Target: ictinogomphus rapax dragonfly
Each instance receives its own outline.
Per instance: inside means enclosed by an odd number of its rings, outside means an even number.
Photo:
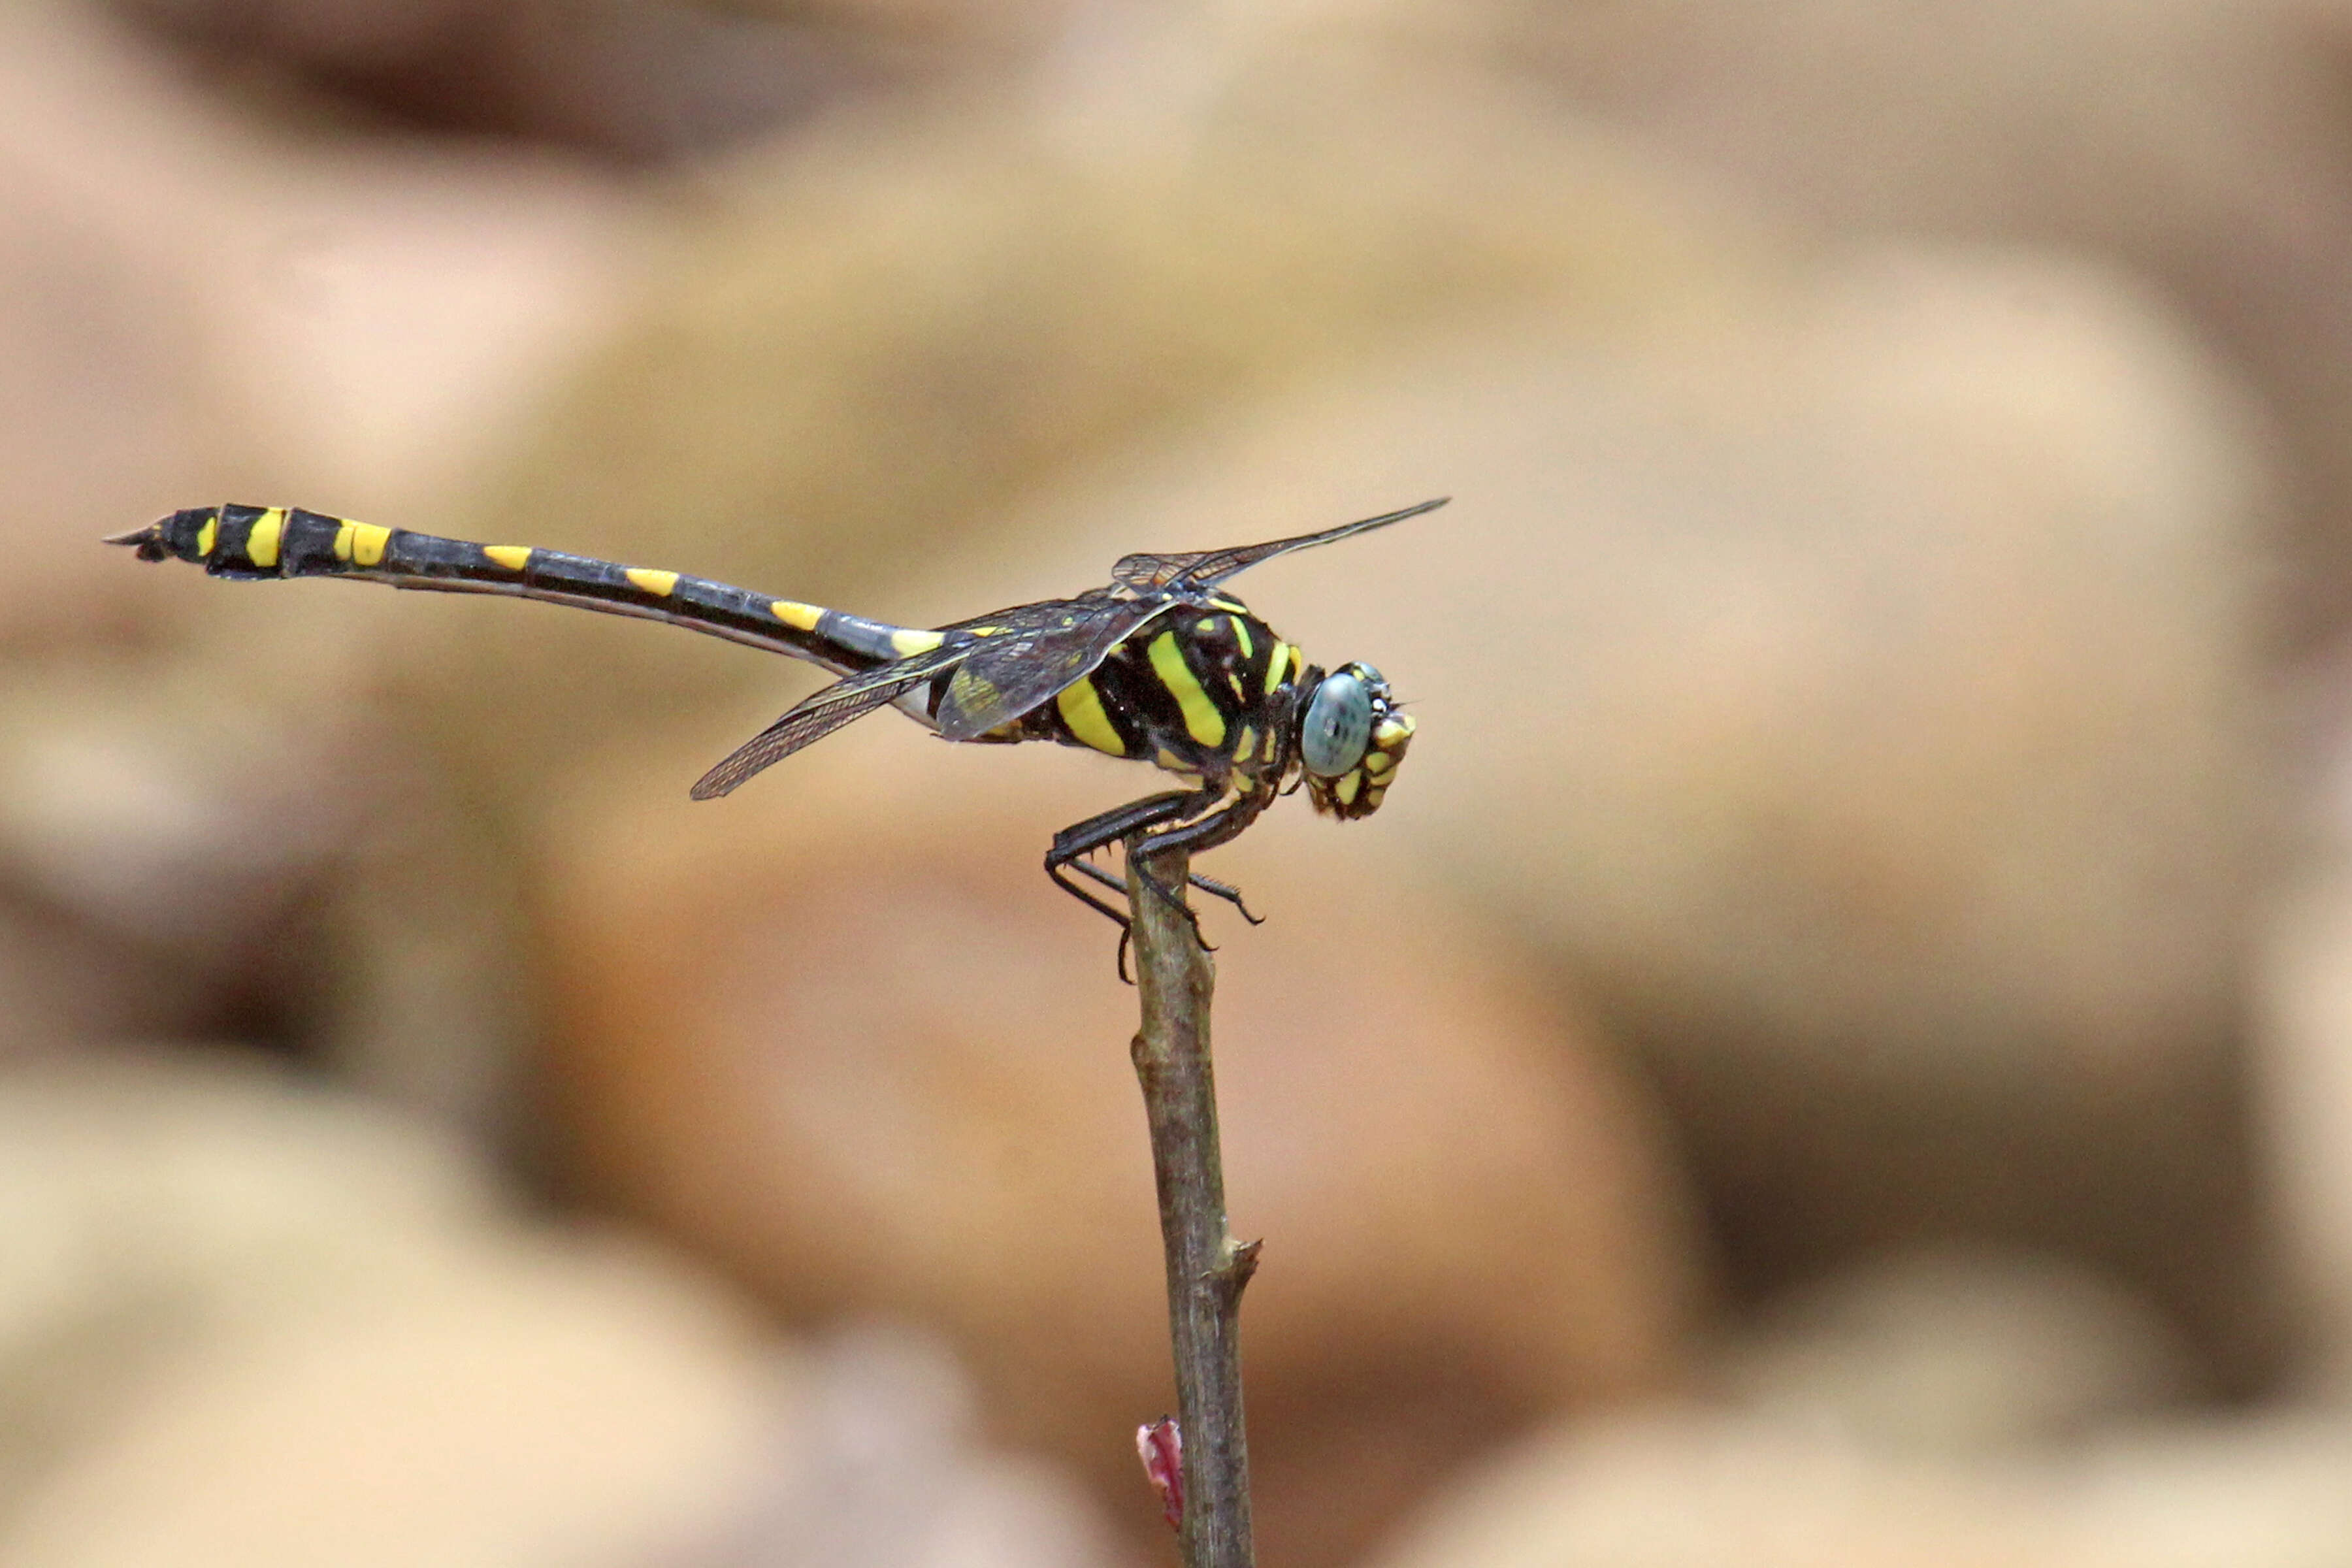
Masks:
[[[1122,839],[1142,853],[1206,850],[1234,838],[1278,795],[1304,784],[1317,810],[1347,821],[1379,808],[1415,728],[1376,668],[1356,661],[1326,674],[1219,585],[1270,558],[1386,526],[1444,504],[1440,500],[1309,534],[1236,548],[1121,558],[1108,584],[1070,598],[1038,601],[935,628],[907,628],[695,577],[519,545],[486,545],[352,521],[298,509],[230,505],[184,510],[108,542],[133,547],[142,560],[184,559],[227,579],[345,576],[406,588],[515,595],[661,621],[815,663],[838,677],[713,767],[691,790],[697,800],[724,795],[759,772],[866,713],[892,705],[950,742],[1051,741],[1155,764],[1184,783],[1062,829],[1045,860],[1055,885],[1120,925],[1122,970],[1129,916],[1074,877],[1120,892],[1125,884],[1087,858]],[[1255,919],[1233,886],[1194,873],[1192,883]],[[1183,900],[1146,875],[1145,882],[1181,910]]]

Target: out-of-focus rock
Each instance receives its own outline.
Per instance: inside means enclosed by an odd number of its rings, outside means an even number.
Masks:
[[[57,275],[85,293],[129,274],[152,300],[152,331],[16,292],[29,318],[15,341],[68,351],[25,357],[27,454],[60,467],[73,490],[68,507],[29,504],[11,516],[58,531],[112,577],[130,566],[89,543],[176,507],[227,500],[287,502],[415,522],[439,510],[525,418],[523,410],[593,332],[630,268],[629,202],[614,183],[577,166],[492,145],[294,133],[261,122],[189,79],[163,52],[89,5],[35,5],[0,14],[0,159],[40,200],[18,205],[30,236],[47,250],[86,235],[89,248]],[[160,439],[132,417],[173,421]],[[95,346],[71,340],[104,327]]]
[[[1787,1423],[1679,1412],[1562,1429],[1531,1442],[1463,1482],[1371,1561],[1372,1568],[1591,1568],[1641,1563],[1647,1568],[1776,1568],[1832,1563],[1850,1568],[2321,1568],[2352,1553],[2352,1503],[2341,1479],[2352,1454],[2352,1432],[2341,1421],[2292,1415],[2180,1425],[2031,1464],[1950,1465],[1888,1458]]]
[[[1138,1528],[1158,1526],[1133,1460],[1132,1430],[1171,1407],[1164,1296],[1148,1146],[1126,1044],[1135,1029],[1133,994],[1112,976],[1113,931],[1045,884],[1035,858],[1050,829],[1116,797],[1111,768],[1066,772],[1073,757],[952,749],[878,722],[796,761],[787,810],[681,809],[672,779],[647,769],[552,826],[546,938],[561,1017],[549,1064],[577,1167],[594,1194],[697,1240],[803,1320],[883,1310],[944,1325],[982,1374],[992,1426],[1082,1463]],[[1491,952],[1495,939],[1364,840],[1258,854],[1246,838],[1214,861],[1275,923],[1233,932],[1220,952],[1218,1076],[1235,1229],[1267,1242],[1244,1311],[1259,1520],[1268,1559],[1337,1563],[1458,1456],[1538,1414],[1659,1384],[1676,1371],[1691,1264],[1670,1177],[1590,1026],[1540,1001]]]
[[[2276,1196],[2277,1242],[2284,1257],[2304,1380],[2338,1397],[2352,1393],[2352,719],[2344,648],[2301,672],[2306,741],[2314,764],[2302,779],[2304,810],[2294,872],[2275,889],[2264,931],[2252,1037],[2255,1095],[2266,1176]]]
[[[788,1436],[733,1521],[677,1563],[683,1568],[1103,1568],[1122,1560],[1095,1505],[1060,1468],[989,1448],[969,1377],[936,1337],[899,1326],[871,1323],[852,1326],[817,1342],[795,1386]]]
[[[648,1256],[527,1232],[507,1217],[467,1161],[388,1116],[245,1064],[156,1054],[13,1068],[0,1081],[0,1203],[7,1212],[0,1268],[0,1392],[10,1436],[0,1560],[40,1564],[339,1561],[569,1561],[560,1547],[704,1524],[726,1499],[763,1405],[756,1338],[725,1298]]]
[[[196,307],[166,261],[119,241],[68,182],[26,146],[35,132],[10,94],[0,96],[0,462],[9,475],[9,501],[0,524],[10,569],[0,576],[0,657],[69,657],[152,642],[164,594],[121,573],[121,561],[98,546],[99,537],[152,516],[156,494],[210,473],[244,437],[214,395]],[[0,20],[0,30],[22,30],[22,23]],[[0,65],[0,80],[23,68]],[[52,121],[39,133],[58,135]]]
[[[2352,1426],[2338,1413],[2289,1408],[2143,1428],[2099,1444],[2049,1478],[2077,1561],[2092,1565],[2162,1563],[2234,1568],[2320,1568],[2352,1559],[2352,1497],[2341,1481],[2352,1466]]]
[[[320,957],[306,930],[320,883],[352,827],[352,803],[329,738],[262,703],[221,702],[202,674],[121,658],[21,669],[0,693],[0,1043],[8,1052],[166,1034],[231,1032],[283,1016],[288,1001],[312,989],[300,966]]]
[[[2281,1233],[2309,1376],[2339,1392],[2352,1390],[2352,878],[2336,867],[2284,896],[2273,919],[2263,980],[2256,1062],[2268,1173],[2276,1187]]]
[[[1890,1463],[1786,1424],[1674,1412],[1559,1429],[1531,1440],[1464,1478],[1370,1561],[1373,1568],[1597,1568],[1633,1562],[1649,1568],[1789,1568],[1833,1563],[1843,1568],[2055,1568],[2070,1563],[2048,1521],[2017,1487],[1934,1465]]]
[[[478,1260],[444,1279],[278,1326],[273,1333],[186,1355],[119,1413],[112,1430],[61,1461],[0,1540],[0,1562],[46,1568],[379,1563],[640,1564],[665,1561],[738,1504],[767,1413],[749,1347],[698,1293],[641,1262],[569,1258]]]
[[[1747,9],[1679,0],[1668,4],[1374,8],[1425,48],[1436,38],[1486,51],[1500,71],[1545,79],[1723,177],[1741,196],[1853,230],[2052,243],[2099,252],[2148,275],[2263,392],[2297,460],[2298,508],[2277,520],[2293,570],[2281,575],[2300,634],[2340,624],[2352,600],[2352,135],[2341,84],[2352,10],[2332,0],[2179,0],[2155,5],[2097,0],[2019,0],[1960,6],[1919,0],[1859,5],[1831,0]]]
[[[157,1053],[12,1065],[0,1077],[0,1399],[8,1407],[9,1480],[16,1488],[75,1427],[100,1418],[193,1342],[271,1324],[320,1303],[429,1282],[449,1245],[479,1237],[495,1212],[486,1188],[452,1150],[419,1137],[391,1118],[243,1061]]]
[[[6,1069],[0,1084],[0,1563],[29,1568],[477,1563],[517,1565],[972,1564],[1098,1568],[1109,1560],[1101,1528],[1059,1473],[992,1452],[976,1435],[961,1374],[941,1352],[905,1335],[856,1333],[803,1356],[762,1335],[734,1297],[635,1242],[520,1222],[455,1148],[378,1110],[236,1059],[157,1052]]]
[[[233,79],[265,76],[333,101],[368,105],[400,124],[551,142],[604,155],[652,163],[688,157],[790,124],[858,87],[879,87],[893,56],[905,54],[913,41],[837,21],[831,27],[778,6],[763,17],[754,8],[622,0],[440,0],[425,5],[371,0],[275,0],[260,5],[216,0],[118,0],[115,7],[194,51]]]
[[[333,1066],[350,1082],[449,1123],[509,1138],[520,1129],[513,1073],[530,1000],[507,956],[520,919],[512,880],[475,815],[367,696],[368,640],[307,595],[272,605],[229,593],[187,627],[180,648],[24,664],[0,691],[0,1053],[16,1054],[132,1038],[202,1036],[268,1045]]]
[[[1725,1390],[1747,1406],[1845,1438],[1868,1452],[1990,1456],[2083,1437],[2097,1428],[2147,1416],[2191,1392],[2193,1361],[2176,1333],[2147,1304],[2082,1268],[2053,1259],[1944,1247],[1902,1253],[1791,1290],[1766,1304],[1759,1321],[1742,1324],[1722,1370]]]

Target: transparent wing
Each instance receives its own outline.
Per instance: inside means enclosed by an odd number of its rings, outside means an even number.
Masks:
[[[692,797],[698,800],[724,796],[756,773],[864,715],[887,705],[967,658],[977,644],[955,644],[849,676],[811,695],[712,768],[692,787]]]
[[[1309,534],[1247,546],[1184,553],[1128,555],[1117,563],[1112,571],[1113,584],[1138,591],[1212,585],[1276,555],[1339,541],[1435,510],[1451,498],[1438,498],[1406,509]]]
[[[1082,598],[1027,605],[1020,613],[1030,624],[1009,626],[972,646],[969,658],[957,670],[934,718],[941,735],[950,741],[968,741],[1019,718],[1095,669],[1119,643],[1168,605],[1164,598],[1139,599]]]

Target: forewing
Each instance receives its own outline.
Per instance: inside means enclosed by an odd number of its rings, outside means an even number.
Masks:
[[[1118,644],[1165,607],[1165,600],[1086,598],[1032,607],[1058,613],[982,639],[955,674],[935,716],[940,734],[950,741],[968,741],[1018,719],[1097,668]]]
[[[891,703],[907,691],[931,680],[969,656],[974,645],[963,642],[851,675],[811,695],[706,773],[692,788],[693,799],[711,799],[727,795],[754,774],[862,716]]]
[[[1160,554],[1131,554],[1119,560],[1111,570],[1114,584],[1141,592],[1174,586],[1210,586],[1274,556],[1335,542],[1435,510],[1451,498],[1439,498],[1394,512],[1360,521],[1314,533],[1247,546],[1184,553]]]

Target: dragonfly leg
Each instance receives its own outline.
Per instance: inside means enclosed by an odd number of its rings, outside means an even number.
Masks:
[[[1120,927],[1116,967],[1122,983],[1133,984],[1128,970],[1127,957],[1131,942],[1131,918],[1088,899],[1090,905],[1109,914]],[[1124,894],[1126,886],[1123,880],[1087,859],[1069,861],[1065,868],[1077,872],[1104,886]]]
[[[1239,889],[1234,885],[1193,872],[1190,879],[1192,885],[1204,892],[1231,903],[1249,924],[1254,926],[1265,923],[1265,917],[1258,916],[1249,910]]]
[[[1124,886],[1083,860],[1086,856],[1154,826],[1179,819],[1203,805],[1201,791],[1175,791],[1147,797],[1103,813],[1057,832],[1045,861],[1045,871],[1055,885],[1126,930],[1129,919],[1125,913],[1068,879],[1066,872],[1076,869],[1116,889]]]
[[[1188,879],[1192,887],[1233,904],[1251,925],[1263,924],[1265,920],[1248,910],[1240,890],[1233,885],[1193,871]],[[1071,863],[1067,868],[1084,874],[1107,888],[1124,893],[1125,881],[1089,861],[1078,860]]]
[[[1222,794],[1212,786],[1198,790],[1168,792],[1132,802],[1057,832],[1045,862],[1047,874],[1056,886],[1119,926],[1121,936],[1118,962],[1121,980],[1127,980],[1126,958],[1131,938],[1129,915],[1070,879],[1073,870],[1109,889],[1124,890],[1125,883],[1083,858],[1120,840],[1139,841],[1148,847],[1159,845],[1165,835],[1147,830],[1171,822],[1189,828],[1183,819],[1213,805]],[[1200,942],[1197,915],[1173,889],[1165,886],[1146,868],[1140,870],[1142,883],[1185,917]],[[1218,897],[1226,897],[1226,884],[1216,883],[1204,889]]]
[[[1142,837],[1146,854],[1179,848],[1190,854],[1199,854],[1230,841],[1249,826],[1272,801],[1270,792],[1261,791],[1237,797],[1224,808]],[[1233,899],[1238,907],[1240,898],[1236,890]]]
[[[1204,952],[1215,952],[1215,947],[1208,942],[1201,931],[1198,914],[1182,897],[1179,889],[1172,888],[1160,880],[1146,860],[1137,866],[1139,879],[1158,898],[1188,923],[1198,944]],[[1151,836],[1139,836],[1150,841]]]
[[[1197,914],[1179,900],[1174,890],[1162,887],[1148,870],[1148,857],[1174,848],[1196,854],[1226,843],[1244,830],[1272,800],[1268,792],[1261,791],[1234,798],[1222,808],[1156,831],[1140,834],[1129,841],[1129,854],[1143,853],[1147,859],[1142,879],[1185,915],[1204,952],[1215,950],[1201,937]],[[1242,903],[1240,892],[1229,884],[1216,883],[1208,889],[1220,898],[1228,897],[1253,924],[1260,922]]]
[[[1124,931],[1130,922],[1129,916],[1120,910],[1066,879],[1065,873],[1073,869],[1090,874],[1095,874],[1095,868],[1082,861],[1049,862],[1046,868],[1050,879],[1065,891],[1111,921]],[[1124,888],[1123,884],[1101,872],[1097,879],[1109,885]]]
[[[1079,859],[1068,862],[1064,869],[1076,872],[1122,895],[1128,889],[1126,881],[1088,860]],[[1142,879],[1150,889],[1192,923],[1198,936],[1197,916],[1145,868],[1141,870]],[[1121,975],[1125,979],[1124,956],[1129,933],[1130,917],[1101,903],[1078,889],[1063,883],[1066,889],[1076,893],[1094,907],[1109,914],[1121,926]]]

